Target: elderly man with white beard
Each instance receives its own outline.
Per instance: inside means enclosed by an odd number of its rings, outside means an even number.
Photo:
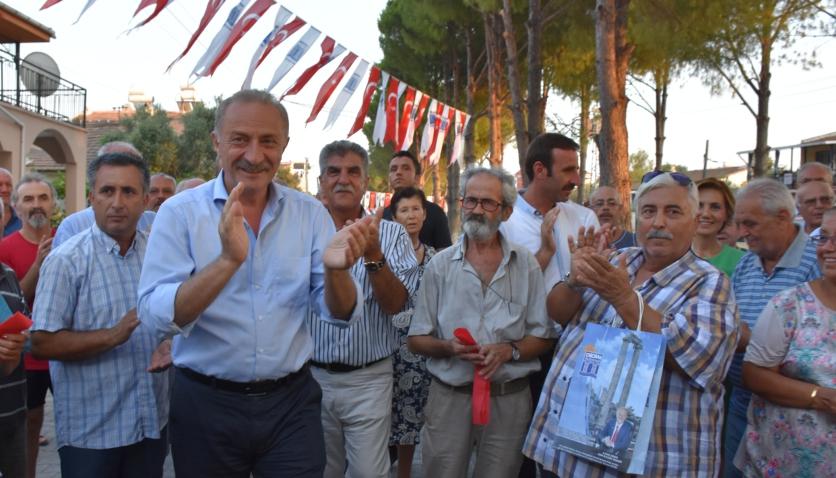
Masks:
[[[466,474],[473,441],[478,445],[474,477],[517,477],[522,459],[520,451],[532,411],[532,402],[527,377],[540,369],[539,355],[550,348],[557,333],[546,316],[543,278],[539,264],[530,251],[507,240],[499,231],[499,225],[510,217],[516,196],[513,177],[501,170],[477,168],[466,170],[461,179],[462,228],[464,233],[457,243],[437,254],[427,266],[418,293],[408,341],[409,350],[429,357],[426,366],[432,377],[421,438],[425,476],[457,478]],[[475,372],[490,381],[490,420],[485,426],[472,425],[471,397]],[[466,327],[478,345],[467,345],[455,337],[454,330]]]

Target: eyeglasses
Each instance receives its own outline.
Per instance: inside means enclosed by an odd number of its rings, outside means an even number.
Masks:
[[[489,198],[477,198],[468,196],[468,197],[461,198],[461,203],[463,208],[469,210],[475,209],[477,205],[481,205],[482,209],[487,212],[493,212],[497,210],[502,204],[502,203]]]
[[[831,236],[819,235],[810,238],[814,243],[818,247],[825,247],[829,243],[834,246],[836,246],[836,236]]]
[[[642,184],[646,183],[650,181],[656,177],[665,174],[669,174],[680,186],[686,187],[692,184],[692,180],[686,175],[682,173],[678,172],[671,172],[665,171],[655,170],[647,173],[643,176],[641,182]]]

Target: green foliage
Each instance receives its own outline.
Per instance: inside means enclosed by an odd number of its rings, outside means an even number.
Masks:
[[[631,184],[636,184],[640,182],[642,177],[647,173],[653,170],[653,164],[647,151],[641,149],[629,156],[629,172]]]
[[[283,165],[278,168],[275,179],[281,183],[287,186],[297,190],[301,190],[301,180],[299,176],[293,172],[290,165]]]
[[[183,132],[177,139],[178,152],[177,154],[183,177],[190,176],[202,177],[207,179],[216,176],[218,171],[215,151],[213,147],[210,134],[214,125],[215,108],[207,108],[201,103],[196,103],[192,111],[182,116]]]

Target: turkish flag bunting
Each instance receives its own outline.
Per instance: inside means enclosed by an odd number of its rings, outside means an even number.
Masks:
[[[303,27],[307,22],[297,16],[292,20],[279,29],[267,45],[261,55],[256,65],[257,68],[266,58],[270,51],[283,42],[288,37]]]
[[[238,19],[224,45],[215,57],[207,71],[203,76],[211,76],[219,65],[223,62],[230,52],[233,47],[252,27],[271,6],[275,4],[275,0],[256,0],[256,2]]]
[[[153,12],[150,16],[135,27],[133,29],[143,26],[149,22],[153,19],[169,4],[174,0],[143,0],[134,15],[135,16],[139,11],[148,6],[152,4],[156,3],[156,6]]]
[[[404,138],[406,134],[411,116],[413,112],[416,93],[415,87],[407,86],[403,109],[398,128],[398,132],[396,148],[404,142]]]
[[[193,34],[184,50],[168,67],[166,71],[170,70],[174,64],[182,58],[188,53],[195,42],[208,25],[217,12],[219,11],[225,0],[208,0],[205,11],[196,30]]]
[[[413,102],[413,108],[407,125],[407,129],[405,133],[399,149],[401,150],[405,150],[409,149],[414,141],[415,131],[425,111],[431,97],[417,90],[416,96]]]
[[[317,116],[340,82],[356,59],[357,55],[349,51],[338,67],[321,87],[312,109],[311,113],[305,123],[311,123]]]
[[[434,153],[438,137],[439,130],[441,126],[443,115],[444,109],[448,107],[439,101],[437,104],[437,109],[433,118],[434,123],[431,132],[431,137],[429,147],[426,154],[428,159],[432,157]]]
[[[157,3],[157,0],[141,0],[141,1],[134,14],[135,17],[139,12],[143,9],[147,7],[156,3]],[[167,0],[161,0],[164,2],[162,3],[167,3]]]
[[[369,78],[364,90],[364,94],[362,103],[351,129],[348,135],[349,137],[362,128],[369,106],[371,98],[375,91],[376,91],[381,74],[381,70],[376,66],[372,66],[370,73]]]
[[[330,37],[326,37],[321,44],[321,48],[322,52],[319,59],[316,63],[305,70],[296,81],[282,96],[282,98],[289,95],[295,95],[304,87],[313,76],[317,72],[328,63],[341,54],[345,49],[342,45],[336,44],[334,40]]]
[[[62,0],[47,0],[42,6],[40,10],[43,10],[52,6],[60,2]]]
[[[386,128],[383,140],[384,144],[390,141],[394,143],[397,138],[397,118],[400,80],[392,76],[389,83],[386,94]]]

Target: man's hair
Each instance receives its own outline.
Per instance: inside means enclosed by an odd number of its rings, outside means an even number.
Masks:
[[[417,176],[421,177],[422,170],[420,162],[410,151],[406,150],[402,150],[395,153],[391,156],[390,161],[395,158],[400,157],[405,157],[409,158],[412,162]]]
[[[750,181],[741,189],[737,193],[736,199],[737,203],[750,196],[755,196],[760,200],[761,206],[765,213],[769,215],[776,215],[782,210],[787,211],[791,218],[795,215],[796,210],[794,201],[790,192],[782,183],[770,178],[758,178]]]
[[[651,191],[662,188],[678,187],[686,190],[688,202],[691,208],[692,213],[692,217],[696,217],[699,210],[699,196],[697,186],[691,181],[686,187],[681,184],[669,173],[663,173],[653,178],[649,181],[641,184],[636,193],[634,206],[636,211],[639,211],[639,202],[642,197]]]
[[[235,103],[260,103],[274,107],[278,112],[283,122],[285,137],[289,137],[289,120],[287,111],[284,107],[271,93],[261,90],[247,89],[249,90],[241,90],[229,97],[223,100],[218,106],[215,113],[214,128],[215,135],[219,134],[226,112],[229,106]]]
[[[717,191],[722,195],[726,211],[727,218],[726,225],[733,220],[734,209],[736,204],[734,196],[731,190],[727,184],[718,179],[713,177],[705,178],[697,182],[697,186],[698,190],[709,189]]]
[[[361,158],[361,163],[364,175],[368,176],[369,158],[367,151],[363,147],[356,143],[346,140],[337,140],[324,146],[320,152],[319,159],[320,175],[324,174],[327,164],[328,159],[333,156],[345,157],[348,153],[353,153],[357,155]]]
[[[460,181],[460,197],[464,197],[466,193],[467,183],[475,176],[481,174],[488,174],[498,179],[502,186],[502,206],[513,206],[517,196],[516,183],[514,176],[510,174],[503,169],[499,169],[479,167],[473,167],[465,170],[462,175]]]
[[[143,183],[143,192],[147,192],[149,188],[150,176],[149,170],[147,164],[143,158],[134,155],[118,152],[113,152],[99,156],[89,163],[87,169],[87,182],[92,191],[95,186],[95,181],[97,173],[102,166],[134,166],[142,173]]]
[[[150,180],[160,177],[164,178],[170,181],[175,184],[175,188],[177,184],[177,183],[176,179],[172,176],[168,174],[160,172],[158,172],[150,176]]]
[[[10,177],[8,178],[13,178],[13,176],[10,170],[6,169],[7,168],[0,167],[0,174],[4,174],[8,176]]]
[[[395,192],[390,201],[390,210],[394,218],[396,212],[398,203],[403,199],[416,198],[416,197],[420,199],[422,208],[426,209],[425,203],[426,197],[422,190],[414,187],[405,187]]]
[[[11,195],[11,200],[12,204],[16,204],[19,198],[19,189],[23,184],[32,183],[42,183],[47,185],[50,191],[51,197],[53,203],[57,202],[57,193],[53,184],[43,175],[39,173],[34,172],[25,174],[15,186]]]
[[[96,156],[100,156],[111,153],[119,153],[131,155],[142,158],[141,152],[131,143],[123,141],[112,141],[102,145],[97,152]]]
[[[177,194],[185,190],[188,183],[194,180],[200,180],[204,182],[203,178],[195,177],[191,177],[182,180],[178,183],[175,189],[175,194]]]
[[[541,162],[552,175],[552,149],[558,149],[575,151],[579,151],[579,145],[573,140],[559,133],[543,133],[535,138],[529,145],[526,153],[525,168],[525,172],[529,180],[532,180],[534,175],[534,163]]]
[[[826,174],[826,178],[825,182],[832,186],[833,182],[833,170],[828,166],[824,164],[817,162],[813,161],[802,164],[797,171],[797,177],[801,176],[803,172],[805,172],[810,169],[814,169],[818,168],[823,170]]]

